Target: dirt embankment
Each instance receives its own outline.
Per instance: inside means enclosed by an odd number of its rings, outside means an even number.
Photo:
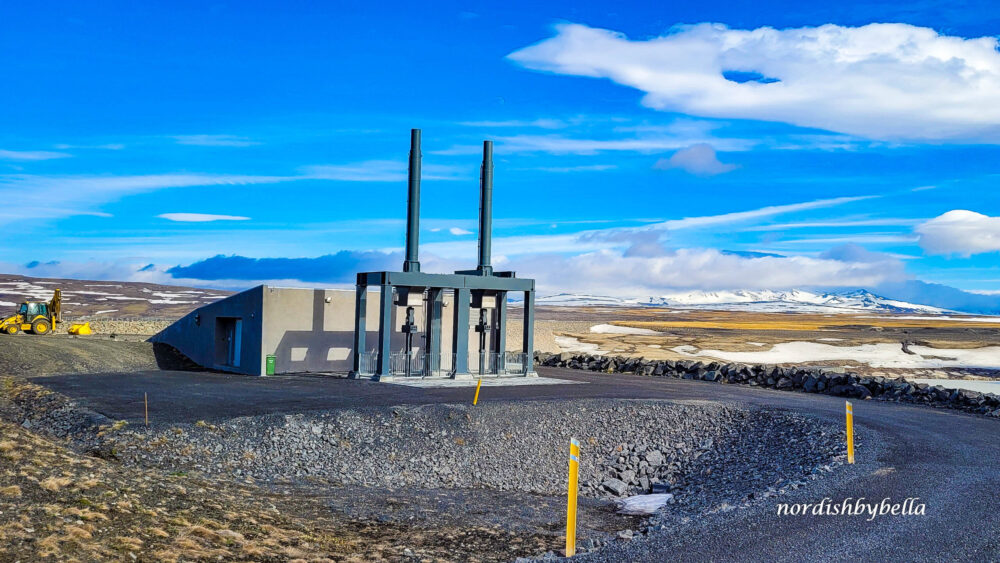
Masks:
[[[13,336],[0,335],[0,375],[15,375],[29,377],[62,374],[87,373],[116,373],[163,369],[190,369],[191,363],[169,346],[158,345],[140,340],[111,339],[107,336],[95,335],[84,337],[75,337],[55,334],[43,336],[21,334]]]

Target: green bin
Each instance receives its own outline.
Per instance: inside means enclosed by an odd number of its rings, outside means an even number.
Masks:
[[[266,375],[275,375],[276,355],[266,355],[266,369],[265,371]]]

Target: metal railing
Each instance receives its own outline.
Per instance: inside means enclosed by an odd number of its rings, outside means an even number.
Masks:
[[[390,362],[389,371],[393,376],[422,377],[425,375],[425,364],[426,354],[418,352],[396,352],[390,354]]]
[[[362,352],[359,359],[358,367],[358,375],[372,375],[376,373],[378,358],[379,355],[377,351],[373,350],[368,352]]]
[[[389,373],[394,376],[409,377],[449,377],[455,375],[456,354],[428,354],[421,352],[400,352],[391,353],[389,359]],[[488,353],[482,355],[470,354],[468,369],[474,375],[495,376],[508,375],[527,375],[528,355],[524,353],[512,352]],[[379,354],[376,350],[361,353],[358,372],[361,375],[374,375],[377,371]],[[482,371],[480,371],[480,359],[482,363]]]
[[[516,374],[519,375],[527,375],[528,360],[529,358],[527,353],[509,352],[505,352],[504,355],[503,365],[504,373],[510,375]]]
[[[527,371],[527,354],[514,352],[494,353],[490,352],[470,357],[469,369],[471,373],[476,374],[497,376],[506,375],[526,375]]]

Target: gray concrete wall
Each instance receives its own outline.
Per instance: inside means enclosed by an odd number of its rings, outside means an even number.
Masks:
[[[254,375],[263,375],[261,339],[262,329],[262,311],[264,286],[259,286],[199,308],[180,319],[153,337],[150,341],[166,343],[176,348],[201,366],[217,370]],[[239,366],[226,365],[218,355],[219,339],[221,335],[216,331],[220,318],[233,319],[240,319],[242,323]]]
[[[259,286],[196,310],[153,337],[153,341],[170,344],[202,366],[225,371],[255,375],[265,375],[267,354],[276,356],[276,373],[317,372],[347,373],[352,369],[355,290],[288,288]],[[224,348],[217,330],[220,318],[242,319],[240,366],[225,365],[218,360]],[[441,341],[442,347],[442,369],[452,366],[453,296],[446,292],[444,300]],[[370,287],[368,296],[366,346],[370,350],[377,348],[379,291]],[[478,334],[474,329],[479,313],[479,309],[471,309],[469,317],[469,361],[471,370],[476,371],[478,364]],[[392,346],[394,351],[405,347],[405,335],[398,331],[405,317],[405,307],[394,307]],[[424,310],[418,306],[415,310],[415,322],[422,332],[414,337],[414,348],[419,351],[424,348]],[[520,341],[508,338],[507,349],[519,349]],[[200,316],[200,324],[195,322],[195,316]],[[509,319],[516,324],[521,319]]]
[[[332,290],[267,287],[264,292],[264,315],[263,346],[264,354],[274,354],[276,358],[276,373],[303,372],[348,372],[352,366],[355,296],[355,292],[351,290]],[[371,343],[377,338],[378,324],[378,311],[369,306],[367,317],[368,337]]]
[[[263,355],[272,354],[276,356],[276,373],[315,372],[347,373],[353,368],[353,348],[355,297],[355,290],[283,288],[265,287],[263,294],[263,309],[264,319],[262,343]],[[378,305],[380,292],[370,288],[366,316],[366,348],[376,350],[379,324]],[[405,317],[405,307],[394,307],[392,344],[393,350],[401,350],[405,345],[405,335],[398,331]],[[421,351],[424,347],[423,331],[425,324],[423,307],[416,307],[415,322],[422,332],[413,339],[414,351]],[[449,318],[442,325],[443,354],[451,354],[451,326]],[[445,317],[451,313],[450,298],[445,298]]]

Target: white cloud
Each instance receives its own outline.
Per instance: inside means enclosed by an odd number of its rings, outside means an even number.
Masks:
[[[661,159],[654,164],[654,168],[661,169],[680,169],[694,175],[709,176],[721,174],[731,171],[739,167],[733,164],[723,163],[717,158],[715,149],[708,143],[699,143],[678,151],[668,159]]]
[[[658,256],[628,256],[618,251],[604,250],[568,257],[552,255],[537,255],[514,261],[512,266],[521,276],[537,278],[537,286],[549,290],[580,292],[620,296],[651,296],[667,290],[695,288],[705,289],[764,288],[775,289],[809,287],[866,287],[904,278],[903,267],[899,262],[888,258],[882,261],[844,261],[835,259],[798,256],[784,257],[749,257],[726,254],[714,249],[686,248]]]
[[[166,213],[157,215],[157,217],[177,222],[202,222],[225,221],[242,221],[249,220],[249,217],[241,216],[195,213]]]
[[[927,253],[938,255],[956,254],[967,257],[976,254],[1000,251],[1000,217],[993,217],[966,210],[952,210],[919,225],[914,229],[919,235],[919,244]]]
[[[556,36],[510,54],[508,58],[528,68],[556,73],[607,79],[644,92],[643,104],[656,109],[706,117],[766,120],[818,128],[874,139],[1000,142],[1000,57],[995,36],[970,39],[939,34],[932,29],[903,24],[871,24],[859,27],[832,25],[779,30],[767,27],[750,30],[730,29],[721,24],[703,24],[676,27],[666,36],[645,40],[631,40],[621,33],[574,24],[558,25]]]
[[[71,154],[61,152],[43,151],[22,151],[6,150],[0,149],[0,160],[34,161],[47,160],[71,157]]]
[[[179,135],[171,137],[179,144],[184,145],[205,146],[228,147],[244,147],[258,145],[261,143],[246,138],[232,135],[221,135],[223,134],[211,135],[201,134],[199,135]]]
[[[450,234],[457,236],[470,235],[474,233],[472,231],[456,227],[448,228]]]

